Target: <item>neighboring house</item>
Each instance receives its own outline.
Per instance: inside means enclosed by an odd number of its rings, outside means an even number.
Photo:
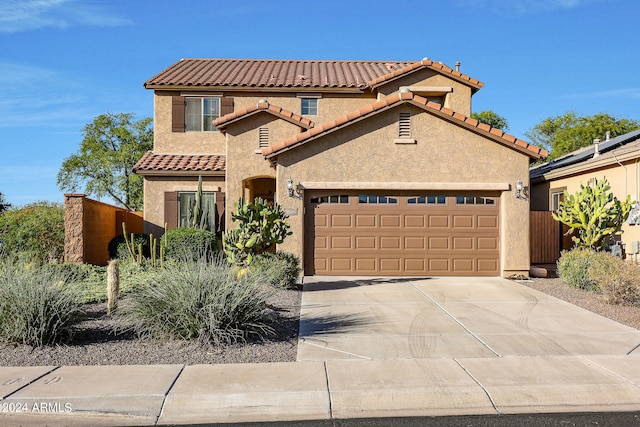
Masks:
[[[525,197],[514,197],[514,185],[519,181],[528,186],[529,163],[547,155],[545,151],[470,118],[472,97],[484,84],[438,62],[351,61],[183,59],[144,83],[146,88],[154,90],[155,146],[135,165],[135,172],[144,177],[146,231],[156,234],[185,222],[199,174],[211,209],[216,211],[216,231],[232,228],[231,215],[234,201],[262,197],[280,204],[288,214],[293,234],[278,248],[301,256],[305,275],[527,275],[529,271],[529,203]]]
[[[532,167],[530,171],[531,193],[531,211],[556,211],[563,200],[565,191],[572,195],[580,190],[580,184],[586,185],[593,179],[607,178],[611,186],[611,190],[618,199],[625,200],[629,194],[632,201],[637,203],[640,199],[640,129],[614,138],[598,141],[591,145],[575,151],[553,161]],[[636,205],[628,222],[623,227],[622,243],[628,255],[632,252],[632,241],[640,240],[640,224],[638,220],[639,212]],[[564,238],[561,249],[569,249],[574,245],[570,239]]]

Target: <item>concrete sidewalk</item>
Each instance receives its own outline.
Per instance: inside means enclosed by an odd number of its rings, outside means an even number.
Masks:
[[[266,364],[120,366],[0,367],[0,425],[150,425],[423,416],[579,412],[640,411],[640,355],[636,349],[640,339],[640,332],[508,281],[467,279],[391,280],[335,280],[330,283],[315,283],[304,290],[298,362]]]

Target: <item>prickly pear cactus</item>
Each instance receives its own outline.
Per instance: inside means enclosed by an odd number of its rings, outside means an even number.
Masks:
[[[235,211],[232,215],[232,220],[238,223],[237,227],[225,233],[223,241],[223,247],[229,262],[235,265],[250,265],[255,255],[263,252],[275,244],[281,244],[288,235],[292,234],[289,230],[290,226],[286,220],[287,216],[279,205],[271,204],[261,198],[256,198],[253,203],[244,202],[241,198],[234,206]]]
[[[593,184],[587,185],[580,185],[580,190],[573,195],[569,195],[565,190],[565,200],[561,202],[558,212],[552,214],[554,219],[570,227],[567,234],[571,234],[577,231],[577,235],[571,237],[577,247],[595,250],[602,250],[607,242],[607,238],[622,233],[621,229],[631,210],[631,204],[629,195],[623,202],[619,200],[609,191],[611,188],[606,178],[602,180],[594,180]]]

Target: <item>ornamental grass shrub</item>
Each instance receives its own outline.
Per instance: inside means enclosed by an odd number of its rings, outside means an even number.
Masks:
[[[59,269],[55,264],[28,263],[13,257],[0,259],[0,341],[7,343],[26,344],[35,347],[70,341],[75,325],[83,319],[82,298],[79,285],[81,278],[70,270]]]
[[[594,263],[592,263],[589,273],[592,280],[596,282],[600,290],[610,304],[633,305],[640,305],[640,267],[610,254],[606,253],[598,253]]]
[[[297,279],[301,271],[300,260],[296,255],[281,251],[276,252],[266,252],[256,256],[250,267],[251,274],[260,274],[267,278],[269,284],[277,288],[286,289],[292,289],[296,287],[297,283]]]
[[[153,283],[134,290],[121,302],[120,309],[121,323],[125,329],[131,330],[140,337],[161,339],[198,340],[216,345],[229,344],[244,340],[252,335],[265,336],[273,332],[267,317],[263,315],[267,299],[274,290],[264,285],[265,279],[260,275],[244,275],[239,278],[225,260],[217,258],[212,261],[202,257],[194,261],[168,263],[164,269],[160,269]]]

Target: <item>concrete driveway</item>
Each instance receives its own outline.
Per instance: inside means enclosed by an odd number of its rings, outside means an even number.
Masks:
[[[488,358],[514,356],[566,356],[589,355],[640,355],[640,331],[620,324],[512,281],[496,278],[367,278],[320,277],[305,279],[302,301],[298,352],[297,361],[311,361],[345,359],[376,360],[440,358]]]

